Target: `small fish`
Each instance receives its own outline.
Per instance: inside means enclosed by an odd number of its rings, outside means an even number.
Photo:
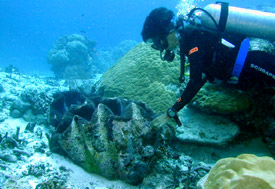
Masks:
[[[83,30],[80,30],[81,33],[85,33],[86,35],[87,32]]]

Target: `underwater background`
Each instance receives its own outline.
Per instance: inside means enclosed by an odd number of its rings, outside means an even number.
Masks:
[[[274,87],[261,90],[255,88],[245,91],[222,84],[206,83],[188,105],[178,112],[182,126],[177,125],[175,121],[167,117],[166,110],[177,100],[189,79],[188,65],[185,74],[185,82],[180,83],[178,79],[180,72],[180,58],[177,54],[173,62],[161,61],[159,52],[151,48],[151,44],[142,42],[141,32],[145,18],[154,8],[163,7],[173,10],[174,14],[187,14],[193,7],[204,7],[215,0],[82,0],[0,0],[0,189],[13,188],[54,188],[58,189],[69,188],[89,189],[102,188],[113,189],[146,188],[168,188],[211,189],[220,184],[226,185],[230,184],[239,186],[233,188],[257,188],[275,189],[275,102]],[[229,1],[229,5],[275,13],[275,0],[235,0]],[[251,37],[251,50],[261,50],[275,55],[275,42]]]
[[[157,7],[163,6],[173,10],[176,14],[179,11],[177,5],[183,2],[187,5],[195,4],[202,7],[210,3],[214,3],[214,0],[206,0],[202,1],[196,0],[191,1],[167,0],[160,0],[156,1],[146,0],[68,0],[11,0],[0,0],[0,67],[3,68],[11,64],[19,68],[20,71],[26,73],[43,73],[51,74],[46,58],[48,52],[58,38],[62,36],[77,33],[85,36],[89,39],[94,41],[98,44],[94,48],[112,48],[124,40],[135,40],[139,42],[142,40],[140,35],[144,20],[151,10]],[[274,4],[274,0],[255,1],[257,0],[235,0],[233,1],[228,1],[232,6],[249,7],[254,8],[258,5],[269,4]]]

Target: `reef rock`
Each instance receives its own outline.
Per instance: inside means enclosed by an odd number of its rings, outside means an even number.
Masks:
[[[52,100],[52,96],[55,92],[60,91],[68,90],[67,84],[63,81],[57,81],[52,78],[44,76],[39,77],[37,76],[32,76],[16,73],[8,73],[0,71],[0,83],[5,83],[4,88],[4,92],[0,93],[0,122],[5,120],[9,115],[13,118],[22,118],[26,121],[31,122],[36,122],[37,124],[41,124],[48,125],[47,117],[47,113],[49,110],[49,105]]]
[[[159,52],[151,48],[150,44],[141,43],[131,50],[112,67],[104,73],[101,80],[95,89],[95,92],[106,97],[120,97],[133,100],[138,100],[143,102],[155,112],[162,113],[177,100],[176,92],[180,84],[178,79],[180,75],[180,63],[178,55],[173,62],[161,61],[159,56]]]
[[[241,189],[245,188],[258,189],[258,188],[271,189],[275,188],[275,162],[273,158],[269,157],[258,157],[252,154],[242,154],[235,158],[227,158],[219,160],[216,164],[211,170],[198,184],[198,188],[202,189],[225,188],[232,188]]]
[[[165,158],[158,160],[151,174],[144,178],[141,188],[147,189],[145,188],[195,188],[196,184],[199,180],[201,178],[206,175],[209,171],[211,167],[205,164],[200,162],[196,162],[189,156],[173,154]]]
[[[185,107],[179,114],[181,122],[182,122],[182,126],[177,128],[176,137],[181,141],[185,143],[201,144],[206,145],[222,146],[233,140],[239,133],[239,128],[235,123],[228,119],[219,115],[214,115],[199,111],[193,108],[189,108]]]
[[[256,38],[251,38],[250,41],[250,50],[257,51],[264,51],[271,54],[275,55],[275,48],[274,44],[267,40]]]
[[[0,93],[4,92],[5,90],[2,84],[0,84]]]
[[[20,99],[18,98],[12,103],[10,111],[11,112],[11,116],[14,118],[18,118],[23,116],[21,115],[25,115],[24,114],[31,106],[31,104],[29,103],[24,102]]]
[[[57,128],[50,141],[50,147],[53,152],[60,153],[68,157],[89,172],[97,173],[109,179],[119,179],[132,184],[139,184],[148,173],[154,164],[154,162],[158,157],[158,149],[164,145],[173,137],[174,127],[168,124],[159,127],[151,122],[156,115],[142,103],[137,101],[131,101],[119,98],[103,98],[96,96],[91,96],[81,100],[82,96],[77,93],[65,92],[60,94],[58,100],[51,105],[51,112],[52,122]],[[68,100],[74,98],[74,102]]]

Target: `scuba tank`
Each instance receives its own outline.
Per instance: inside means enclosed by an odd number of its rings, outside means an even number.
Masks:
[[[243,35],[247,37],[252,37],[266,39],[271,41],[275,41],[275,13],[264,12],[250,9],[239,8],[239,7],[228,6],[228,13],[224,31],[225,33],[229,33]],[[210,4],[203,9],[208,12],[214,19],[217,23],[220,20],[222,9],[220,4]],[[198,16],[201,21],[201,25],[206,28],[212,29],[216,29],[217,26],[214,23],[205,12],[201,12]]]

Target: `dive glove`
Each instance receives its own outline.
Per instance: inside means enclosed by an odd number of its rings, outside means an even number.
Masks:
[[[178,125],[179,126],[181,126],[182,125],[178,117],[177,113],[173,107],[169,108],[168,108],[167,112],[167,116],[170,118],[173,118],[176,122]]]

